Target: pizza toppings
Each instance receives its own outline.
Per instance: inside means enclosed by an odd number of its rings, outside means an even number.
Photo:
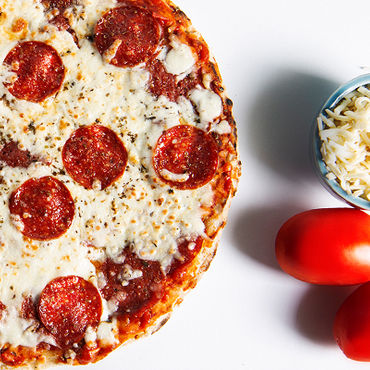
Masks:
[[[60,12],[62,12],[69,7],[75,3],[75,0],[41,0],[42,4],[48,9],[56,9]]]
[[[65,14],[66,10],[77,3],[77,0],[40,0],[46,9],[49,13],[48,18],[49,16],[49,22],[54,25],[60,30],[65,30],[69,32],[72,36],[77,46],[79,45],[78,37],[75,32],[71,27],[70,22],[68,18]]]
[[[52,47],[43,42],[35,41],[27,41],[19,43],[9,52],[4,61],[4,65],[7,66],[12,74],[11,81],[5,84],[11,94],[19,99],[37,103],[56,93],[60,88],[64,79],[65,73],[65,69],[62,61],[57,51]]]
[[[189,239],[179,240],[178,247],[178,256],[173,260],[169,270],[168,275],[176,279],[179,279],[187,266],[192,262],[195,257],[199,252],[203,244],[203,239],[200,237],[197,238],[188,240]]]
[[[3,314],[6,309],[6,307],[0,300],[0,320],[3,316]]]
[[[47,176],[40,178],[32,178],[28,180],[12,193],[9,200],[9,209],[16,227],[24,235],[32,239],[41,240],[48,240],[56,238],[60,236],[67,231],[71,224],[75,213],[75,208],[73,200],[69,191],[63,183],[55,178]]]
[[[64,145],[62,155],[64,165],[67,171],[72,178],[81,185],[88,189],[105,189],[122,175],[126,166],[128,157],[127,152],[123,144],[115,132],[101,125],[93,125],[79,128],[72,135]]]
[[[213,92],[214,91],[198,88],[193,90],[190,94],[190,99],[195,105],[199,114],[201,121],[206,122],[211,122],[222,114],[222,102],[220,96]]]
[[[213,177],[217,169],[218,163],[218,149],[215,140],[207,133],[197,128],[187,125],[179,125],[165,131],[159,139],[156,147],[154,151],[153,160],[154,169],[161,180],[168,184],[181,190],[198,188],[209,182]]]
[[[107,260],[100,268],[105,280],[105,284],[101,290],[103,297],[117,307],[117,311],[123,313],[133,313],[139,310],[152,301],[160,298],[163,294],[163,288],[162,283],[164,276],[159,262],[140,259],[137,255],[126,248],[123,253],[124,259],[124,263],[115,263],[111,260]]]
[[[0,161],[4,162],[7,165],[11,167],[19,167],[26,168],[30,166],[30,164],[37,161],[37,158],[31,155],[29,151],[20,149],[18,143],[10,141],[6,143],[1,147],[0,145]]]
[[[0,352],[0,356],[1,362],[5,364],[5,365],[12,366],[16,367],[22,364],[25,360],[25,358],[22,353],[17,353],[13,351],[9,348],[7,347],[3,347]]]
[[[20,315],[23,319],[30,320],[36,320],[37,318],[37,314],[35,305],[31,296],[26,296],[28,297],[25,297],[22,303],[20,314]]]
[[[149,88],[154,95],[158,97],[162,95],[166,96],[172,101],[176,101],[179,95],[177,88],[177,84],[176,79],[174,75],[168,73],[165,69],[164,65],[158,60],[154,60],[146,67],[150,73],[150,77]]]
[[[169,100],[173,101],[177,101],[179,96],[187,96],[189,92],[195,88],[200,82],[198,74],[194,72],[191,76],[189,75],[182,79],[178,81],[176,75],[167,72],[165,67],[163,63],[157,59],[148,64],[147,68],[150,73],[149,90],[150,88],[151,93],[158,97],[162,95],[166,96]]]
[[[1,325],[0,361],[10,365],[37,363],[43,360],[76,365],[98,361],[120,344],[154,330],[156,324],[163,324],[173,306],[182,299],[181,293],[194,286],[200,273],[204,271],[216,248],[206,236],[215,236],[223,219],[219,213],[234,187],[224,188],[225,178],[230,175],[235,162],[233,135],[219,136],[234,129],[216,67],[210,60],[207,46],[182,12],[165,0],[43,0],[27,2],[15,0],[2,2],[1,11],[8,16],[2,35],[3,74],[3,120],[0,129],[0,195],[3,218],[0,223],[2,257],[1,276],[3,290],[0,307]],[[7,38],[8,29],[12,39]]]
[[[124,261],[121,263],[117,263],[109,259],[102,264],[97,266],[98,274],[100,282],[99,284],[102,296],[114,307],[116,312],[123,313],[127,315],[134,315],[139,311],[152,305],[159,301],[165,295],[165,287],[170,279],[179,282],[184,275],[187,266],[192,262],[199,252],[203,244],[203,240],[200,236],[196,238],[183,238],[178,241],[177,251],[173,260],[165,274],[157,261],[145,260],[139,257],[133,252],[129,248],[125,248],[121,257]]]
[[[102,312],[102,301],[99,293],[96,287],[88,281],[78,276],[67,276],[57,278],[48,283],[41,293],[38,309],[40,319],[42,323],[46,328],[54,337],[59,345],[63,348],[69,348],[75,343],[81,341],[88,327],[96,327],[99,323]]]
[[[158,22],[149,11],[143,8],[131,5],[122,6],[109,10],[98,22],[95,29],[95,44],[100,54],[106,58],[107,62],[119,67],[131,67],[147,61],[155,52],[159,44],[162,33],[162,29]]]
[[[190,47],[185,44],[177,42],[174,39],[171,43],[172,48],[167,54],[164,61],[164,65],[168,73],[176,75],[180,75],[187,72],[191,70],[195,63],[195,59],[192,52]]]

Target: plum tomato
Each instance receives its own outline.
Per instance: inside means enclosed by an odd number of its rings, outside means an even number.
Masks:
[[[328,208],[324,209],[314,209],[297,214],[284,223],[277,235],[275,243],[276,256],[279,264],[284,271],[296,278],[310,283],[328,285],[348,285],[364,283],[370,280],[370,216],[362,210],[351,208]]]
[[[347,357],[353,360],[362,361],[370,361],[370,283],[368,282],[357,289],[346,299],[339,309],[335,317],[333,331],[336,342]]]

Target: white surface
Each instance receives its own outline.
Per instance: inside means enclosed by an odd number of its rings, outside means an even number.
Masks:
[[[190,293],[168,323],[155,335],[117,350],[99,364],[87,366],[86,369],[171,370],[313,370],[339,370],[368,369],[370,365],[348,361],[335,345],[331,332],[332,320],[337,309],[348,292],[347,288],[314,287],[297,281],[279,271],[274,256],[274,240],[277,230],[286,219],[296,213],[311,208],[343,205],[323,189],[316,178],[309,161],[308,152],[309,131],[316,112],[329,94],[337,85],[369,70],[362,67],[370,66],[370,2],[366,0],[321,0],[299,1],[295,0],[225,1],[203,0],[177,0],[177,4],[192,20],[194,25],[203,35],[216,57],[230,97],[234,102],[234,111],[238,126],[243,173],[237,196],[232,205],[229,222],[221,240],[218,253],[210,269],[194,291]]]

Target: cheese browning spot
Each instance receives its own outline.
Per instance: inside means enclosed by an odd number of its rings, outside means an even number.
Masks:
[[[12,32],[17,33],[23,31],[21,30],[26,30],[27,26],[27,21],[22,18],[19,18],[15,20],[12,25]]]
[[[7,16],[5,12],[3,12],[0,8],[0,24],[1,26],[4,22],[5,23]]]

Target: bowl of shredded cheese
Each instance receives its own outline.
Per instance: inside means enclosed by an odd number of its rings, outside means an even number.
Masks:
[[[313,145],[313,153],[314,163],[318,173],[325,186],[340,198],[349,204],[358,208],[370,210],[370,74],[364,74],[342,85],[332,94],[320,110],[314,126]]]

